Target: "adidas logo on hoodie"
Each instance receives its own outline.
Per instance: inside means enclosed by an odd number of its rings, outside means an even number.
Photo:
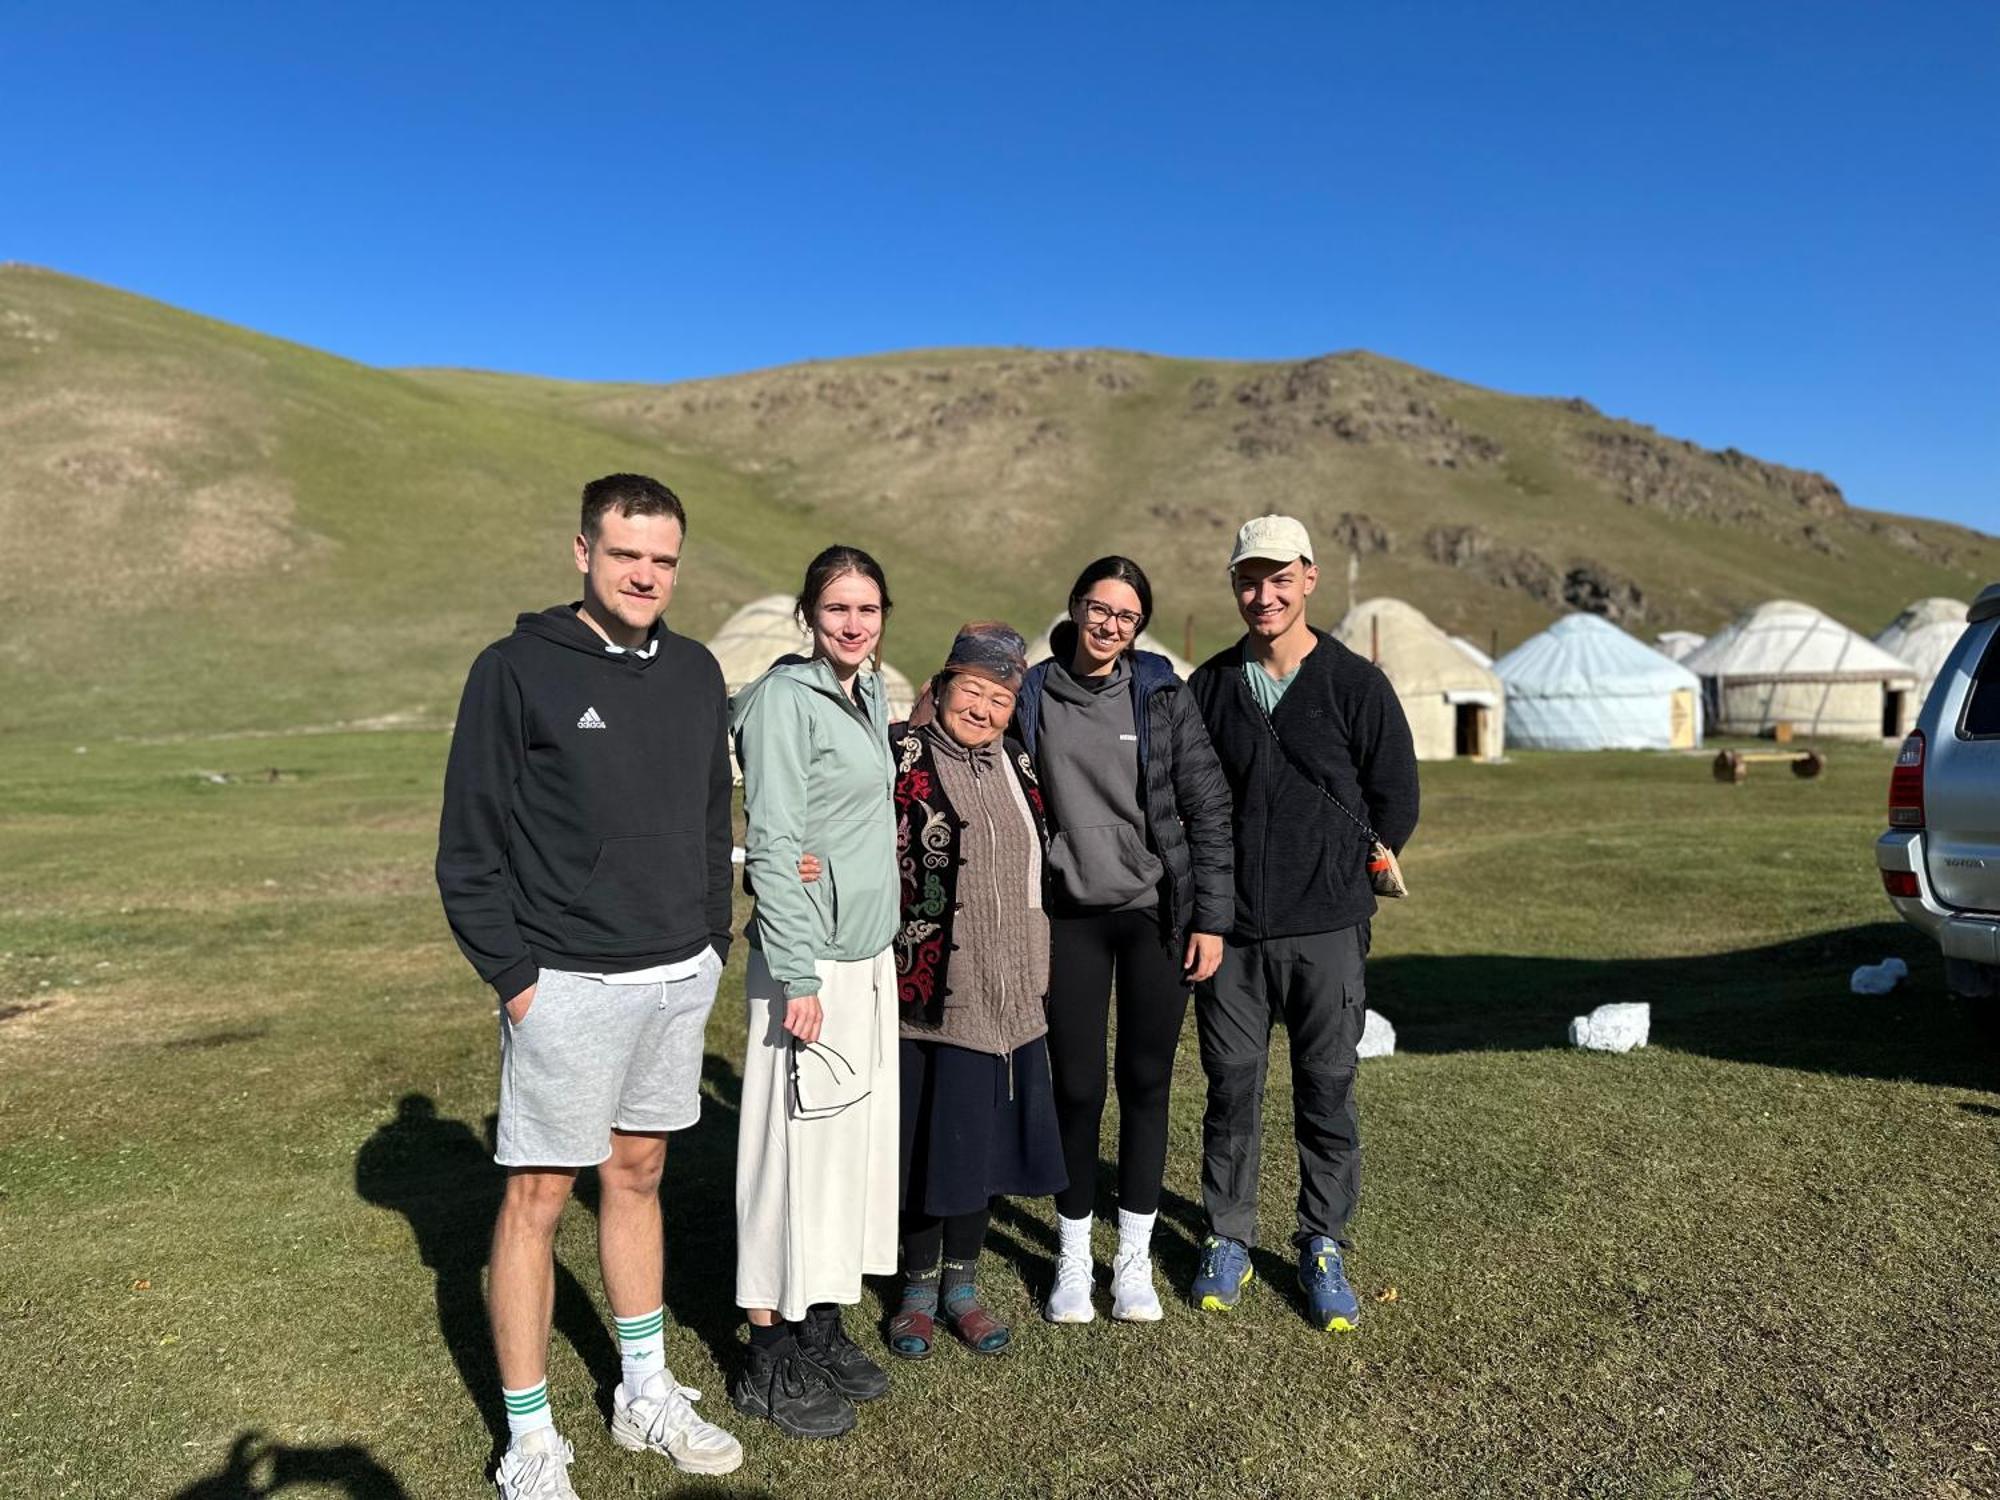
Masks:
[[[604,720],[593,706],[588,708],[577,722],[578,729],[604,729],[608,727]]]

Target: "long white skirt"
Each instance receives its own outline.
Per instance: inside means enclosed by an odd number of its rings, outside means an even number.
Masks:
[[[890,950],[867,960],[818,962],[824,1023],[818,1047],[795,1051],[783,1024],[787,1001],[760,951],[751,949],[746,967],[748,1041],[743,1072],[736,1182],[737,1248],[736,1304],[742,1308],[775,1310],[784,1320],[802,1320],[813,1303],[858,1303],[864,1276],[897,1270],[899,1145],[898,1012],[895,968]]]

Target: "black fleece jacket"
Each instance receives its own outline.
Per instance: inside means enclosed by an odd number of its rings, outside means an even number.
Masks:
[[[1215,654],[1191,675],[1190,687],[1232,792],[1234,802],[1236,919],[1232,937],[1239,941],[1339,930],[1371,918],[1377,906],[1366,872],[1367,840],[1359,828],[1328,802],[1314,783],[1369,822],[1379,837],[1398,852],[1417,826],[1419,798],[1417,768],[1408,723],[1384,672],[1326,633],[1314,629],[1315,644],[1268,722],[1243,676],[1243,642]]]
[[[504,1001],[536,981],[539,966],[583,972],[626,972],[692,957],[709,945],[726,958],[731,924],[731,774],[727,750],[727,703],[722,671],[705,647],[658,626],[654,654],[612,653],[570,605],[518,616],[514,634],[486,648],[473,663],[461,701],[446,771],[436,876],[451,929],[467,960]]]

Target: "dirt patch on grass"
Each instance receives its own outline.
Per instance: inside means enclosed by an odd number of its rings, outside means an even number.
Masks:
[[[36,1001],[0,1004],[0,1023],[6,1023],[20,1017],[31,1015],[48,1008],[54,1001]]]
[[[100,388],[61,387],[0,402],[0,426],[11,460],[0,472],[0,526],[25,556],[74,554],[89,541],[94,586],[114,590],[128,605],[157,606],[182,600],[217,578],[310,565],[332,544],[296,524],[292,487],[272,470],[264,419],[238,393],[154,382],[135,390],[108,383]],[[3,581],[11,602],[32,608],[71,586],[60,570],[12,570]],[[121,533],[146,539],[145,545],[103,546],[101,538]]]
[[[253,1026],[217,1029],[170,1038],[160,1044],[167,1050],[211,1050],[258,1040],[268,1036],[270,1028],[267,1023]]]

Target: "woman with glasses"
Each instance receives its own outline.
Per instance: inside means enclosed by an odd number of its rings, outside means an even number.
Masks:
[[[1117,1171],[1118,1243],[1111,1274],[1113,1318],[1143,1322],[1161,1318],[1149,1247],[1163,1183],[1172,1070],[1192,986],[1215,973],[1234,913],[1230,792],[1196,707],[1166,658],[1135,646],[1152,613],[1151,585],[1135,561],[1111,555],[1086,566],[1070,593],[1069,616],[1051,635],[1052,657],[1029,670],[1017,705],[1018,730],[1047,796],[1051,841],[1047,860],[1052,956],[1048,1041],[1069,1186],[1056,1196],[1061,1248],[1044,1316],[1060,1324],[1093,1320],[1091,1241],[1111,999],[1117,1002],[1116,1082],[1120,1111]]]
[[[855,1403],[886,1394],[888,1377],[845,1335],[838,1308],[859,1301],[863,1276],[895,1270],[898,1082],[896,979],[891,949],[898,922],[893,776],[878,650],[891,604],[881,567],[863,550],[838,546],[824,550],[807,568],[797,608],[812,637],[810,656],[785,656],[735,697],[732,721],[744,780],[746,878],[755,900],[744,986],[748,1012],[736,1179],[737,1254],[736,1299],[751,1323],[749,1356],[730,1393],[739,1410],[769,1419],[790,1437],[834,1438],[856,1424]],[[802,879],[801,855],[817,855],[815,880]]]

